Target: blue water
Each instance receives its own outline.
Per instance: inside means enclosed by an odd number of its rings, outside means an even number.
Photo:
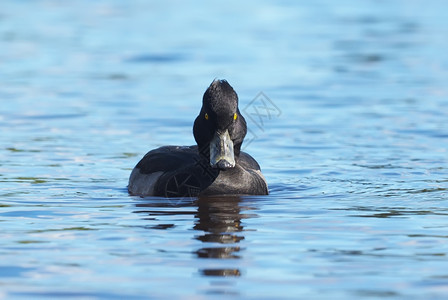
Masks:
[[[448,89],[448,22],[446,1],[329,1],[86,1],[4,1],[0,7],[0,299],[72,298],[79,299],[351,299],[446,299],[448,295]],[[200,109],[202,94],[214,78],[226,78],[239,94],[241,111],[247,118],[250,131],[243,146],[260,164],[270,186],[270,196],[162,199],[130,197],[126,189],[128,177],[135,164],[148,150],[166,144],[193,145],[192,123]]]

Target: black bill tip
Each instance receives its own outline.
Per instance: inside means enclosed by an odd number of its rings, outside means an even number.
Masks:
[[[227,169],[232,168],[235,166],[231,164],[231,163],[224,159],[222,159],[217,162],[216,167],[222,170],[226,170]]]

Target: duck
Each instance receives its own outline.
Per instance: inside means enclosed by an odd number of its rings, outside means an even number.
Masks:
[[[247,133],[247,124],[238,107],[238,95],[230,84],[225,80],[215,79],[206,90],[203,96],[201,109],[193,124],[193,134],[197,145],[187,146],[163,146],[150,151],[139,161],[130,174],[128,185],[128,190],[131,195],[144,197],[148,196],[169,197],[191,197],[229,195],[269,195],[267,182],[261,171],[260,166],[254,158],[240,149]]]

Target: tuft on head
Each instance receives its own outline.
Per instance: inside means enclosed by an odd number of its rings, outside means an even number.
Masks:
[[[214,80],[208,88],[204,94],[203,99],[203,106],[208,110],[214,113],[218,116],[231,116],[237,111],[238,105],[238,96],[234,90],[226,80]]]

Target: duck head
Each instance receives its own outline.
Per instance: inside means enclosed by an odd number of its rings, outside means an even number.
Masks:
[[[239,111],[238,106],[238,97],[235,91],[226,80],[214,80],[204,94],[202,106],[198,116],[194,123],[193,132],[200,152],[209,162],[211,167],[223,170],[233,168],[240,153],[242,143],[247,131],[246,121]]]

